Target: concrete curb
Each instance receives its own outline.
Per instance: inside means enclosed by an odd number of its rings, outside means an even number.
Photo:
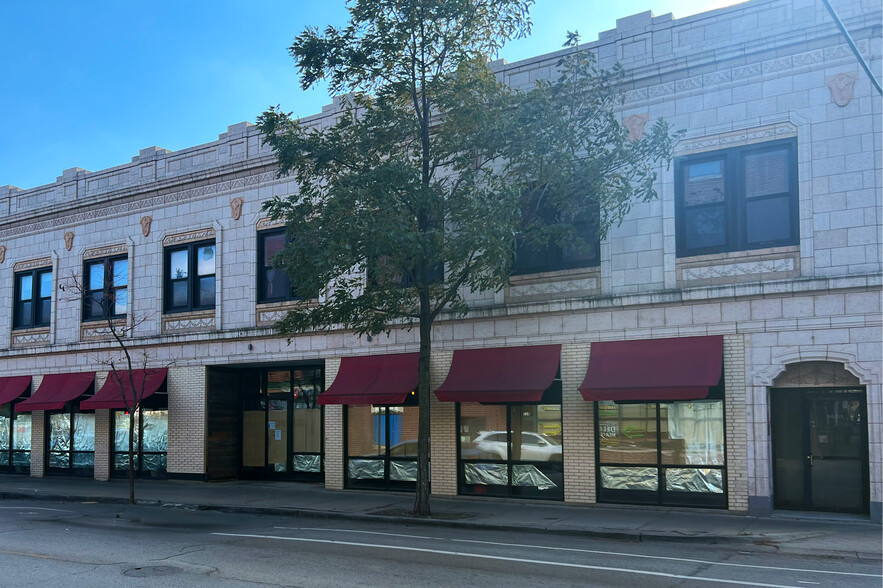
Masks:
[[[549,534],[600,538],[628,542],[648,541],[715,544],[734,544],[749,545],[761,540],[768,542],[791,536],[755,535],[681,535],[625,530],[599,529],[557,529],[553,527],[520,526],[436,518],[423,518],[364,513],[350,513],[297,508],[269,507],[255,507],[235,505],[182,503],[137,499],[136,505],[242,514],[284,516],[299,518],[343,520],[352,520],[368,522],[378,522],[476,530],[501,531],[517,531],[526,533]],[[129,505],[128,499],[123,498],[63,495],[55,494],[31,494],[23,492],[2,492],[0,496],[2,500],[35,500],[59,502]]]
[[[684,543],[714,545],[730,545],[762,551],[772,547],[781,553],[787,553],[795,555],[837,559],[858,559],[881,560],[881,554],[874,552],[819,550],[795,548],[780,543],[806,537],[803,533],[758,534],[748,535],[717,535],[711,534],[683,535],[645,531],[595,528],[577,529],[564,529],[549,527],[506,525],[459,520],[448,520],[441,518],[421,518],[393,515],[277,507],[259,507],[235,505],[184,503],[159,500],[136,499],[136,505],[164,508],[237,514],[279,516],[308,519],[337,520],[350,520],[368,522],[506,532],[515,531],[524,533],[593,538],[632,543],[649,542]],[[118,505],[130,505],[127,498],[80,496],[61,494],[15,492],[0,492],[0,500],[33,500],[63,503],[92,503]]]

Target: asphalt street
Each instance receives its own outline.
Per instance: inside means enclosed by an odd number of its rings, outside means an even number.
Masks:
[[[0,566],[3,586],[197,586],[210,585],[347,586],[681,586],[738,585],[761,586],[880,586],[883,578],[879,559],[818,558],[776,553],[773,548],[651,542],[632,542],[528,533],[426,527],[342,520],[324,520],[101,504],[56,503],[44,501],[6,501],[0,505]]]

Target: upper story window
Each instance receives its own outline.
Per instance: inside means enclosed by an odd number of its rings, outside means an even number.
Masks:
[[[600,240],[597,234],[595,219],[589,218],[578,218],[572,221],[574,231],[585,243],[581,246],[561,246],[553,242],[549,242],[543,247],[537,247],[519,238],[517,246],[515,261],[512,274],[518,275],[598,266],[600,262]]]
[[[281,252],[285,245],[285,228],[270,230],[258,232],[258,303],[290,301],[298,299],[284,270],[273,267],[272,260],[277,253]]]
[[[203,241],[179,246],[167,247],[164,251],[165,278],[164,283],[164,307],[166,312],[177,312],[215,308],[215,241]]]
[[[760,144],[677,158],[675,167],[677,255],[681,257],[797,244],[799,235],[796,143],[793,139]]]
[[[41,268],[33,270],[15,273],[14,307],[13,328],[19,329],[46,326],[50,325],[51,315],[52,274],[51,268]]]
[[[128,261],[126,256],[116,256],[85,261],[84,267],[85,284],[83,318],[84,321],[123,317],[128,311]]]

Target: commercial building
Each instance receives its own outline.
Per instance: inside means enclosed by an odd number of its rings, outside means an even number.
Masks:
[[[756,0],[681,19],[644,13],[621,19],[590,46],[604,67],[620,61],[628,73],[621,119],[634,138],[660,117],[685,130],[671,167],[658,169],[658,201],[637,204],[591,255],[551,250],[532,256],[503,292],[470,295],[467,318],[441,317],[433,332],[432,492],[561,500],[570,503],[612,502],[707,507],[761,513],[782,509],[857,512],[879,521],[883,496],[883,444],[881,289],[881,150],[881,98],[822,4],[814,0]],[[140,374],[151,394],[138,418],[140,474],[200,479],[259,478],[323,483],[330,488],[413,488],[416,453],[416,331],[400,330],[369,340],[341,330],[281,338],[272,328],[293,302],[286,276],[268,264],[285,237],[260,209],[263,201],[297,191],[292,179],[276,177],[275,159],[250,123],[229,126],[217,141],[173,152],[155,147],[144,149],[129,163],[97,172],[69,168],[54,183],[31,189],[0,187],[0,329],[0,470],[32,475],[85,475],[104,480],[125,468],[126,416],[119,411],[120,386],[108,379],[106,361],[116,350],[97,302],[112,292],[114,319],[134,327],[127,344],[148,360]],[[835,7],[873,72],[881,71],[881,7],[871,0],[841,0]],[[512,87],[527,87],[553,70],[560,53],[495,65],[497,73]],[[304,121],[321,126],[334,118],[337,103]]]

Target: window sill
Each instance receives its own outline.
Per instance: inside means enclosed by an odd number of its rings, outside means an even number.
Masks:
[[[688,287],[729,284],[752,281],[796,278],[800,276],[800,258],[799,245],[787,246],[677,258],[676,263],[677,284],[682,287]]]
[[[215,309],[211,309],[202,311],[180,312],[169,314],[164,314],[162,318],[162,330],[163,334],[170,334],[209,331],[216,329],[216,313]]]
[[[80,341],[105,340],[114,339],[106,320],[98,319],[91,319],[83,322],[80,328]],[[129,334],[118,330],[126,327],[126,319],[124,316],[112,319],[113,326],[117,329],[123,339]]]
[[[259,327],[266,327],[275,325],[278,321],[283,319],[289,310],[300,307],[313,307],[318,306],[318,299],[300,300],[301,299],[278,302],[272,302],[257,304],[255,308],[255,324]]]
[[[30,347],[50,344],[50,326],[43,326],[34,328],[21,328],[13,330],[11,334],[11,347]]]
[[[519,275],[510,277],[510,284],[504,290],[505,303],[516,303],[549,300],[563,298],[592,296],[600,294],[600,266]]]

